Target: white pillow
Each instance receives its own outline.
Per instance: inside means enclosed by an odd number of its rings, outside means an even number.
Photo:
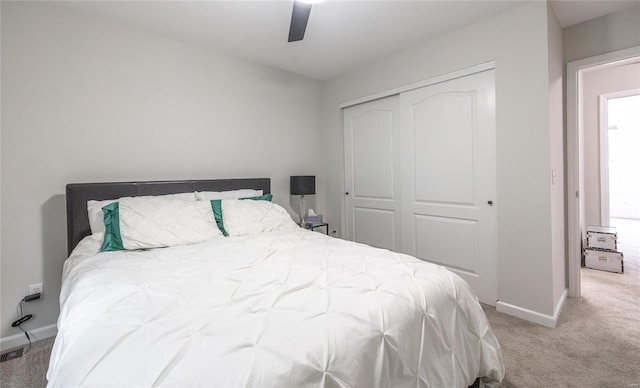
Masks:
[[[215,221],[211,203],[203,201],[193,201],[175,200],[158,197],[127,197],[119,199],[119,224],[123,247],[127,250],[194,244],[217,238],[224,238]]]
[[[90,227],[92,234],[103,232],[105,231],[104,220],[104,214],[101,208],[118,200],[116,199],[112,199],[110,200],[89,200],[87,203],[87,208]],[[187,193],[169,194],[156,197],[189,201],[195,201],[196,199],[195,195],[192,191]]]
[[[212,191],[196,192],[196,199],[202,201],[216,200],[229,199],[236,199],[254,197],[263,195],[263,190],[243,189],[238,190],[234,190],[219,192]]]
[[[265,232],[273,231],[298,227],[285,209],[278,205],[269,201],[249,200],[222,200],[221,204],[224,227],[230,236],[243,236]]]
[[[263,195],[263,190],[243,189],[239,190],[233,190],[234,198],[235,199],[248,198],[252,197],[261,196]]]
[[[224,199],[233,199],[234,195],[233,191],[226,191],[222,192],[208,191],[200,192],[196,191],[195,194],[197,200],[200,201],[221,200]]]

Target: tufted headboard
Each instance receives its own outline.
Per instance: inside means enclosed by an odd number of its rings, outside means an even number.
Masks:
[[[198,180],[162,181],[132,182],[90,183],[81,183],[67,184],[66,189],[67,223],[68,255],[83,238],[91,234],[86,203],[90,200],[106,200],[129,196],[159,195],[199,191],[221,191],[245,189],[263,190],[264,194],[270,193],[270,178],[253,178],[251,179],[232,179]]]

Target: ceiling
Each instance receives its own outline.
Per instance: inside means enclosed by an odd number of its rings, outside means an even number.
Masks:
[[[81,11],[119,24],[208,48],[319,80],[326,80],[356,69],[372,61],[383,58],[416,45],[421,42],[522,5],[523,0],[502,0],[496,1],[478,0],[462,1],[458,0],[438,1],[361,0],[357,1],[331,0],[313,6],[304,41],[288,43],[287,39],[293,0],[221,1],[95,1],[48,1]],[[550,2],[561,25],[565,27],[631,6],[640,4],[640,0],[615,0],[597,1],[556,0]]]

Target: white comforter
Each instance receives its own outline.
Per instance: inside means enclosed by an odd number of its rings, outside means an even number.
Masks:
[[[225,387],[248,386],[291,387],[467,387],[479,376],[489,386],[495,386],[505,376],[500,347],[474,294],[463,280],[446,269],[407,256],[298,229],[211,241],[195,245],[139,251],[98,253],[101,235],[84,238],[65,264],[58,331],[47,375],[49,386],[126,386]]]

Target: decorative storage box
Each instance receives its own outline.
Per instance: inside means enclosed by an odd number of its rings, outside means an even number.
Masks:
[[[615,227],[599,226],[587,226],[587,247],[592,248],[596,248],[612,250],[617,250],[617,233]]]
[[[624,272],[623,253],[612,250],[593,248],[585,248],[585,267],[612,272],[622,273]]]

